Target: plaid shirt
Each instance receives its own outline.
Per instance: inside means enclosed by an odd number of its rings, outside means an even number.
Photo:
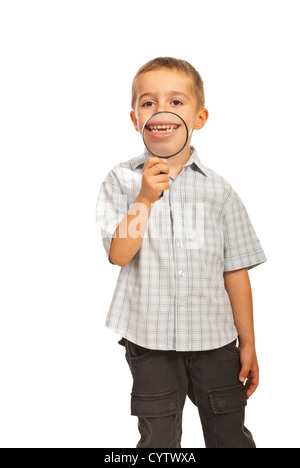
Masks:
[[[267,260],[241,199],[228,182],[218,174],[202,164],[195,149],[191,145],[191,156],[176,179],[170,176],[170,189],[164,191],[164,196],[153,204],[140,249],[127,265],[121,268],[106,320],[105,325],[129,340],[145,348],[161,350],[192,351],[215,349],[232,342],[238,335],[235,325],[230,300],[224,285],[223,272],[244,268],[251,269]],[[143,165],[150,155],[146,149],[141,156],[133,158],[112,168],[102,183],[97,201],[96,220],[101,229],[103,244],[108,258],[112,238],[118,225],[127,213],[140,191]]]

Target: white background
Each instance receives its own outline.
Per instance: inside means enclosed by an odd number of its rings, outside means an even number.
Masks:
[[[0,2],[0,145],[1,157],[0,186],[1,217],[0,434],[1,447],[135,447],[139,437],[136,417],[130,415],[131,374],[122,347],[117,344],[120,336],[107,329],[104,324],[120,268],[108,262],[95,219],[97,197],[102,181],[112,167],[141,153],[144,145],[129,119],[131,83],[136,70],[151,58],[168,55],[188,60],[199,70],[204,82],[207,108],[211,114],[206,125],[192,140],[203,163],[227,179],[242,198],[269,261],[250,272],[254,301],[257,347],[261,372],[261,385],[248,404],[246,423],[260,448],[300,448],[298,391],[299,385],[299,164],[299,52],[300,32],[297,0],[157,1],[16,1]],[[182,448],[204,447],[197,408],[187,399],[184,411]]]

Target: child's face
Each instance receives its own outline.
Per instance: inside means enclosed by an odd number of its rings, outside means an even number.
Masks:
[[[189,143],[194,129],[199,129],[203,127],[208,117],[208,112],[206,108],[198,109],[195,96],[192,87],[191,78],[183,72],[175,70],[170,70],[162,68],[144,73],[139,77],[137,87],[137,97],[134,110],[130,114],[136,130],[141,134],[143,126],[147,119],[156,112],[167,111],[176,113],[186,122],[189,132]]]

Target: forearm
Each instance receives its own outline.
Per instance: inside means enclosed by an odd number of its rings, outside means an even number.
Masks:
[[[224,277],[225,287],[230,299],[231,304],[234,316],[235,325],[239,335],[239,341],[242,346],[254,345],[255,343],[254,325],[253,314],[253,306],[251,285],[247,269],[243,269],[230,272],[224,272]]]
[[[120,223],[117,228],[113,237],[110,250],[110,258],[112,262],[122,267],[126,266],[138,251],[143,240],[143,236],[151,213],[152,206],[150,201],[144,198],[139,194],[131,206],[127,214]]]

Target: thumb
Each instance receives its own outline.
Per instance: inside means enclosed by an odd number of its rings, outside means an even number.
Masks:
[[[250,370],[250,366],[246,363],[243,363],[242,366],[239,376],[239,379],[241,382],[245,382],[248,376]]]

